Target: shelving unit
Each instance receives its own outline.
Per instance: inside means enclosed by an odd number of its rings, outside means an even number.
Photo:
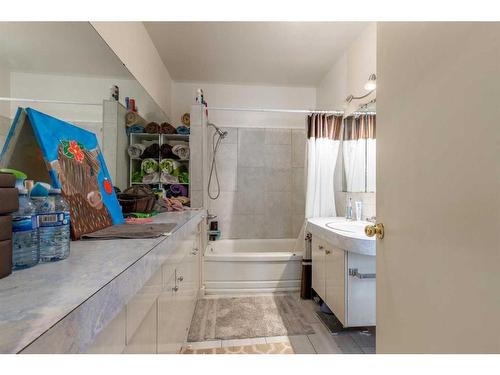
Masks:
[[[189,147],[190,135],[174,134],[160,134],[138,133],[131,133],[129,136],[129,145],[146,142],[149,143],[157,142],[160,148],[164,144],[168,144],[172,146],[179,144],[187,144]],[[133,181],[134,172],[141,171],[142,158],[129,158],[129,186],[144,184],[138,181]],[[147,184],[153,188],[166,191],[172,183],[163,183],[160,181],[159,183]],[[190,168],[190,159],[183,160],[179,159],[178,162],[186,165],[189,172],[189,178],[191,181]],[[179,183],[174,184],[187,186],[188,198],[191,194],[190,183]],[[152,158],[159,162],[163,160],[160,153],[157,158]]]

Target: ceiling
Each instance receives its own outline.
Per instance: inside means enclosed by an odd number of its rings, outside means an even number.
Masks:
[[[51,74],[122,78],[132,78],[131,74],[88,22],[0,22],[0,64],[8,68],[12,71]]]
[[[197,81],[262,84],[294,86],[314,86],[319,82],[348,47],[369,24],[364,22],[144,22],[145,26],[172,78],[178,81]]]

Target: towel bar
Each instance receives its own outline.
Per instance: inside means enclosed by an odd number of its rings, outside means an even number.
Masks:
[[[374,273],[359,273],[357,268],[351,269],[350,267],[349,272],[349,276],[355,277],[361,279],[374,279],[376,278],[376,274]]]

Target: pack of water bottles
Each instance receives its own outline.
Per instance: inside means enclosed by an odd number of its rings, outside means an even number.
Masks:
[[[31,267],[41,262],[57,261],[68,257],[70,252],[70,219],[69,206],[62,196],[60,189],[48,188],[46,194],[37,195],[31,194],[24,188],[19,188],[19,210],[12,214],[13,270]]]

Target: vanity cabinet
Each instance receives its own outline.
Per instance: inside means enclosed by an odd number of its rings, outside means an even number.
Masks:
[[[198,238],[185,242],[181,246],[185,249],[179,253],[183,254],[183,258],[173,269],[173,273],[171,267],[165,267],[163,271],[165,283],[161,294],[158,299],[158,343],[157,352],[165,354],[172,353],[179,353],[187,337],[191,321],[194,311],[200,287],[200,256]]]
[[[318,236],[312,235],[312,286],[314,290],[340,321],[344,327],[374,326],[376,322],[375,299],[376,291],[375,276],[376,261],[374,256],[363,255],[348,251],[335,246]]]
[[[166,353],[179,353],[186,340],[200,288],[200,271],[201,259],[199,241],[200,237],[198,228],[177,242],[174,248],[170,250],[168,256],[159,269],[146,283],[117,316],[97,337],[93,344],[87,349],[87,353],[139,353],[143,354]]]

